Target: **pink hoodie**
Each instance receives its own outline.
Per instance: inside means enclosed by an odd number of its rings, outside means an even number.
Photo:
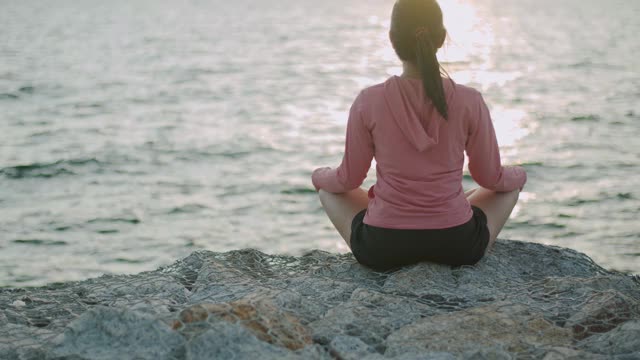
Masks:
[[[334,193],[343,193],[358,188],[364,181],[374,156],[376,160],[377,183],[369,190],[369,203],[364,222],[373,226],[398,229],[441,229],[463,224],[471,218],[473,212],[462,190],[464,151],[469,155],[469,170],[474,180],[482,187],[499,192],[507,192],[524,187],[527,172],[521,167],[502,167],[499,150],[489,111],[480,93],[472,88],[456,84],[448,79],[443,79],[450,119],[443,119],[432,104],[426,102],[421,80],[394,76],[383,83],[367,88],[359,94],[351,108],[347,128],[345,153],[342,163],[337,169],[321,168],[314,171],[312,178],[315,188]]]

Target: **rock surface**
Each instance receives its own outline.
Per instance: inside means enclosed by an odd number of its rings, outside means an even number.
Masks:
[[[267,255],[252,249],[225,253],[197,252],[168,267],[132,276],[106,276],[81,282],[61,284],[29,289],[0,289],[0,359],[345,359],[546,359],[640,359],[640,278],[602,269],[586,256],[572,250],[501,239],[489,255],[473,267],[455,267],[423,263],[383,273],[376,272],[358,264],[350,254],[338,255],[316,251],[300,257]]]

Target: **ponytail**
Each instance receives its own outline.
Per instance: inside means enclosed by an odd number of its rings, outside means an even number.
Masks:
[[[441,47],[446,37],[446,29],[443,23],[443,15],[441,9],[436,0],[396,0],[391,17],[390,39],[396,53],[401,60],[415,65],[422,78],[423,87],[425,92],[425,101],[431,101],[441,116],[446,120],[448,119],[448,109],[441,74],[441,69],[436,54],[437,50]]]
[[[429,31],[425,28],[419,28],[416,34],[416,64],[421,75],[426,96],[430,99],[438,111],[446,121],[448,118],[448,113],[447,104],[440,71],[440,65],[436,56],[437,48],[435,48],[430,37]]]

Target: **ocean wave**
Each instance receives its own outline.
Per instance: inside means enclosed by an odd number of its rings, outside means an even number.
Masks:
[[[599,203],[612,200],[618,202],[623,201],[634,200],[635,198],[631,192],[624,192],[616,193],[618,192],[610,193],[603,193],[598,194],[600,195],[596,198],[573,198],[568,200],[563,203],[568,206],[573,207],[584,205]]]
[[[531,162],[524,162],[517,165],[527,168],[532,167],[542,167],[547,165],[543,162],[537,161],[533,161]]]
[[[141,220],[136,217],[118,217],[114,218],[97,218],[87,221],[88,224],[105,223],[120,223],[137,224],[141,223]]]
[[[19,96],[15,94],[11,93],[0,93],[0,100],[12,100],[19,99]]]
[[[604,200],[604,199],[583,198],[574,198],[567,201],[566,200],[563,204],[571,207],[583,206],[582,205],[598,203]]]
[[[630,193],[618,193],[616,194],[616,198],[620,200],[629,200],[634,199],[633,194],[629,192]]]
[[[147,262],[149,260],[143,259],[132,259],[119,257],[119,258],[112,259],[111,262],[117,263],[132,264],[142,264]]]
[[[589,114],[587,115],[583,115],[575,116],[571,118],[571,121],[578,122],[596,122],[600,120],[600,116],[593,114]]]
[[[281,191],[281,194],[290,195],[314,194],[315,194],[316,190],[310,187],[298,187],[300,188],[295,188],[285,189]]]
[[[30,95],[34,93],[36,89],[32,86],[23,86],[12,92],[8,92],[0,93],[0,100],[14,100],[18,99],[23,95]]]
[[[115,229],[104,229],[102,230],[97,230],[96,233],[103,235],[107,235],[116,234],[120,232],[119,230]]]
[[[36,163],[7,167],[0,169],[0,174],[11,179],[38,178],[50,178],[67,175],[75,175],[76,173],[74,169],[90,165],[99,165],[102,163],[94,158],[90,158],[88,159],[79,159],[61,160],[50,163]]]
[[[583,235],[583,233],[579,232],[570,231],[562,233],[560,233],[552,236],[557,239],[568,238],[575,238]]]
[[[54,240],[32,239],[17,239],[12,241],[13,243],[40,246],[56,246],[67,245],[67,242],[58,240]]]
[[[26,94],[32,94],[35,92],[35,88],[32,86],[23,86],[18,89],[18,92]]]
[[[207,206],[200,204],[186,204],[186,205],[175,207],[168,212],[168,214],[172,215],[179,214],[188,214],[197,213],[208,208]]]

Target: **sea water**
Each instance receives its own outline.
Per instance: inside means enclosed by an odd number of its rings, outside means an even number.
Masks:
[[[359,90],[402,72],[387,38],[392,1],[372,0],[235,0],[36,1],[24,0],[0,2],[0,286],[33,286],[51,282],[83,279],[106,273],[130,273],[153,269],[200,249],[223,251],[252,247],[265,252],[298,255],[312,249],[346,253],[348,249],[323,213],[309,178],[313,168],[340,164],[348,109]],[[587,253],[605,267],[640,274],[640,200],[638,170],[640,163],[640,40],[640,1],[550,0],[440,0],[450,36],[439,58],[454,81],[480,89],[490,107],[505,163],[525,165],[529,179],[520,202],[500,237],[568,247]],[[475,186],[466,172],[464,188]],[[373,169],[365,185],[375,182]]]

